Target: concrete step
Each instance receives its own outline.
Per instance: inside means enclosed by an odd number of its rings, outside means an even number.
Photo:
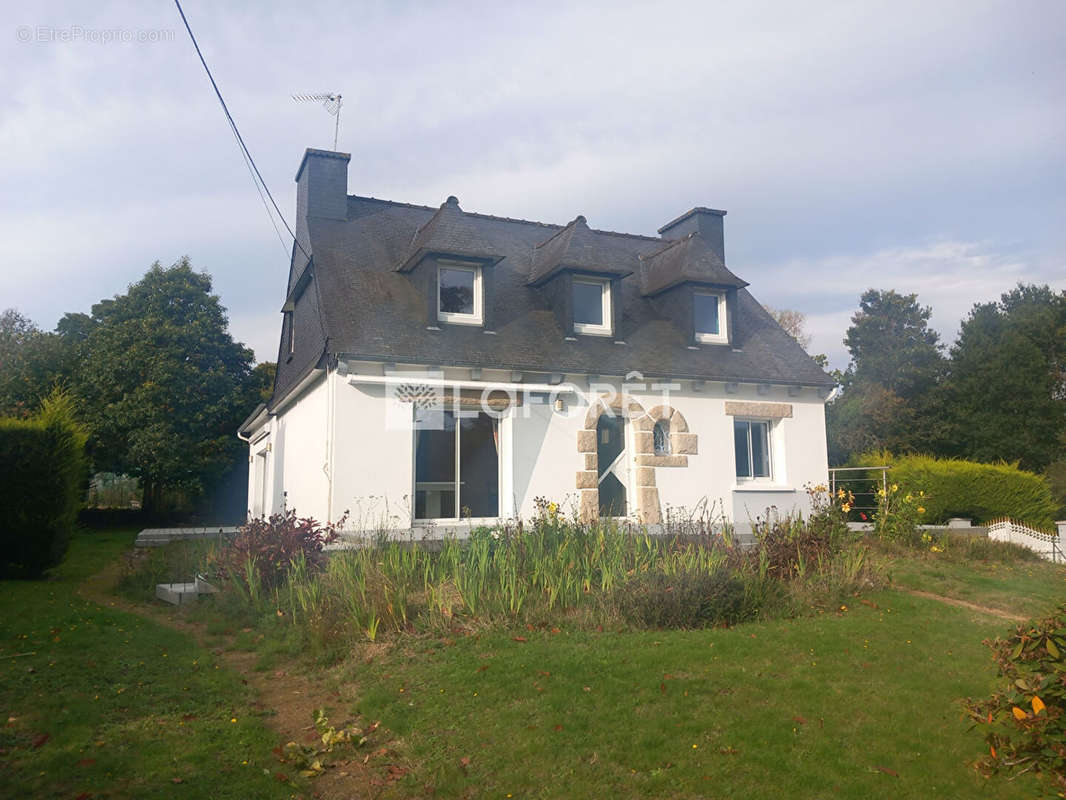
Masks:
[[[175,583],[165,583],[157,584],[156,591],[156,598],[175,605],[185,605],[197,601],[200,595],[217,593],[217,589],[209,583],[198,576],[193,582]]]
[[[235,535],[238,529],[234,526],[206,526],[202,527],[184,527],[143,529],[138,535],[135,541],[135,547],[159,547],[174,541],[179,541],[201,539],[218,539]]]

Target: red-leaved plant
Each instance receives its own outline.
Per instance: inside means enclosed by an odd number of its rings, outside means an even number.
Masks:
[[[261,585],[265,588],[274,588],[284,580],[294,559],[302,554],[309,566],[316,567],[322,564],[324,546],[339,538],[338,531],[346,520],[347,514],[335,523],[322,525],[312,518],[299,518],[293,509],[265,518],[254,519],[239,527],[229,546],[221,551],[217,565],[220,578],[244,574],[248,564],[253,563]]]

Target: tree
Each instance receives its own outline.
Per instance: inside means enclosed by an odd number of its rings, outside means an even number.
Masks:
[[[870,289],[861,295],[859,311],[854,314],[844,342],[852,358],[848,368],[838,375],[843,394],[827,408],[827,428],[831,461],[838,464],[863,451],[874,449],[888,449],[902,452],[935,450],[940,437],[939,417],[934,413],[934,391],[939,384],[945,365],[938,333],[928,326],[932,309],[918,305],[917,295]]]
[[[125,294],[94,305],[90,321],[73,314],[65,318],[70,334],[84,336],[74,383],[91,430],[89,449],[96,469],[139,476],[144,489],[146,510],[158,509],[164,486],[199,495],[244,455],[234,431],[258,400],[259,385],[251,380],[253,353],[230,336],[225,310],[213,293],[209,275],[195,272],[186,257],[165,270],[158,262]]]
[[[813,337],[806,331],[806,315],[799,311],[788,309],[776,309],[769,306],[763,307],[786,332],[796,340],[805,350],[809,348]]]
[[[273,392],[276,370],[276,362],[261,362],[255,366],[251,374],[250,392],[258,397],[259,402],[265,403],[268,402]]]
[[[74,358],[67,339],[59,335],[42,331],[36,324],[13,308],[0,313],[0,416],[26,417],[34,413],[54,388],[67,382]]]
[[[950,369],[944,392],[944,406],[953,454],[979,461],[1018,461],[1025,470],[1041,471],[1064,457],[1062,436],[1066,435],[1066,292],[1056,293],[1047,286],[1020,285],[997,301],[975,305],[961,327],[959,338],[951,351]]]
[[[943,346],[939,341],[939,334],[928,326],[932,308],[919,306],[916,294],[901,295],[893,290],[883,291],[870,289],[860,297],[860,309],[854,316],[843,342],[851,355],[849,384],[879,385],[908,401],[920,396],[936,384],[944,368]]]

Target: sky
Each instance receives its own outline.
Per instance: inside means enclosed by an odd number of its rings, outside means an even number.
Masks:
[[[594,228],[648,234],[694,205],[726,209],[726,262],[763,304],[806,313],[812,353],[825,352],[835,368],[848,364],[842,339],[864,289],[877,288],[917,294],[947,344],[974,303],[993,300],[1021,281],[1066,287],[1066,2],[1059,0],[878,2],[516,3],[372,2],[245,4],[184,0],[184,10],[257,165],[291,225],[295,208],[295,172],[306,147],[332,148],[334,120],[319,104],[294,102],[292,94],[338,92],[343,95],[338,149],[350,153],[349,193],[435,206],[454,193],[465,210],[565,224],[580,212]],[[276,359],[289,251],[278,239],[173,4],[39,3],[6,10],[0,30],[0,232],[0,309],[13,306],[48,330],[64,315],[124,291],[157,260],[167,266],[185,255],[208,274],[229,313],[232,332],[263,360]]]

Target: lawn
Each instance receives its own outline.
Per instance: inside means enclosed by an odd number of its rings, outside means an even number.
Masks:
[[[919,558],[897,558],[891,563],[890,576],[893,583],[903,587],[936,593],[996,609],[1030,617],[1043,614],[1051,606],[1066,599],[1066,568],[1049,566],[1046,562],[1030,560],[1010,562],[992,560],[978,561],[961,561],[929,555]]]
[[[278,743],[263,721],[251,711],[249,692],[237,675],[222,668],[218,660],[189,637],[138,616],[86,600],[77,591],[82,582],[131,547],[134,531],[81,533],[74,541],[67,559],[48,581],[0,581],[0,706],[6,722],[0,730],[0,796],[78,798],[289,798],[294,791],[274,778],[276,764],[270,750]]]
[[[305,660],[302,669],[279,670],[277,674],[334,698],[329,718],[382,721],[373,748],[384,742],[404,777],[375,789],[379,797],[746,797],[1032,798],[1037,792],[1032,780],[984,780],[968,764],[982,752],[982,737],[963,720],[960,698],[989,694],[996,681],[984,638],[1005,633],[1013,624],[995,615],[909,594],[908,588],[950,596],[1012,614],[1041,615],[1065,595],[1066,570],[1034,561],[970,562],[929,553],[891,556],[886,568],[896,587],[848,600],[844,606],[799,618],[696,631],[599,631],[578,624],[542,628],[467,625],[467,633],[394,635],[346,650],[344,659],[328,666]],[[127,612],[86,601],[76,587],[130,546],[131,532],[79,536],[65,565],[46,583],[3,583],[0,606],[0,698],[10,719],[4,730],[0,795],[76,797],[290,797],[295,788],[271,777],[279,769],[270,750],[282,742],[253,709],[247,686],[187,636]],[[262,623],[267,637],[228,623],[209,602],[196,615],[221,647],[254,648],[273,664],[287,622]]]
[[[984,781],[966,763],[981,753],[981,739],[962,719],[958,698],[990,692],[992,672],[988,652],[981,641],[1008,628],[1003,620],[888,590],[838,612],[798,620],[741,625],[729,630],[622,633],[559,632],[491,633],[447,642],[426,640],[404,644],[370,665],[353,665],[346,677],[363,688],[359,712],[383,722],[406,741],[415,769],[404,788],[414,795],[426,784],[435,785],[441,796],[532,797],[776,797],[1010,798],[1035,796],[1032,782]]]

